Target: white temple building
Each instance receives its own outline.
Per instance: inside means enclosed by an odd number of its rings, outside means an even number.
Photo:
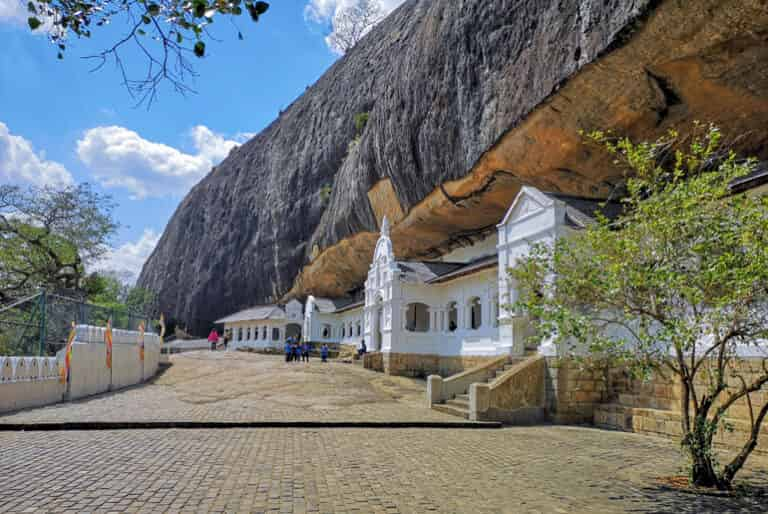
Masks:
[[[294,299],[285,306],[277,305],[263,305],[241,311],[216,321],[216,324],[224,325],[224,332],[231,335],[231,348],[250,348],[254,349],[281,348],[286,339],[290,337],[297,339],[301,338],[303,317],[303,305]]]
[[[494,233],[468,247],[459,248],[434,261],[398,261],[390,236],[388,219],[382,220],[380,235],[362,295],[333,299],[309,296],[303,306],[295,299],[284,307],[276,305],[256,307],[219,320],[233,334],[233,347],[280,347],[286,337],[300,335],[304,341],[358,345],[364,339],[369,351],[381,353],[381,370],[394,374],[423,375],[431,373],[448,375],[504,354],[523,355],[529,334],[529,323],[503,307],[514,303],[517,297],[514,285],[509,281],[507,270],[537,242],[551,242],[585,226],[599,208],[609,215],[617,210],[615,205],[602,206],[600,201],[543,193],[532,187],[523,187]],[[542,352],[554,351],[543,347]]]

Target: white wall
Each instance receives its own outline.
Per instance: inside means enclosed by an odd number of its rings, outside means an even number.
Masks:
[[[509,351],[500,343],[498,322],[494,314],[498,296],[497,289],[497,270],[493,268],[444,283],[427,285],[423,284],[402,284],[400,307],[402,311],[400,318],[401,324],[393,328],[391,348],[391,352],[430,354],[448,356],[473,355],[497,355]],[[405,329],[405,315],[408,304],[416,302],[425,304],[429,307],[430,323],[428,332],[412,332]],[[481,325],[476,329],[472,329],[470,321],[470,301],[474,298],[478,298],[481,305]],[[449,305],[455,302],[457,310],[457,328],[453,331],[449,331]]]
[[[303,340],[311,342],[324,343],[338,343],[350,345],[358,345],[365,336],[363,324],[363,308],[359,307],[339,313],[325,313],[318,310],[315,304],[314,297],[309,297],[305,308]],[[331,328],[328,335],[324,335],[324,326]],[[360,333],[358,336],[357,327],[359,323]],[[350,334],[350,326],[352,329]]]
[[[140,360],[138,332],[113,330],[113,343],[112,370],[106,367],[106,346],[104,342],[104,329],[98,327],[78,326],[76,339],[72,347],[72,358],[68,386],[60,383],[60,368],[64,362],[64,350],[59,351],[56,357],[45,358],[29,357],[0,357],[0,412],[55,403],[65,398],[77,399],[140,383],[156,375],[159,366],[160,350],[160,338],[155,334],[145,334],[144,362]]]
[[[231,330],[232,335],[232,339],[230,343],[232,349],[243,348],[264,349],[269,348],[282,349],[284,343],[286,339],[286,330],[288,323],[284,319],[276,320],[258,320],[231,322],[225,324],[225,330]],[[302,324],[301,317],[297,320],[289,322],[295,324],[301,328]],[[273,337],[273,328],[278,330],[278,337],[275,341]],[[264,337],[264,330],[266,327],[266,337]],[[240,329],[242,329],[242,339],[240,336]]]
[[[65,390],[64,385],[59,382],[59,369],[56,357],[6,357],[0,356],[0,413],[25,408],[36,407],[61,401]]]

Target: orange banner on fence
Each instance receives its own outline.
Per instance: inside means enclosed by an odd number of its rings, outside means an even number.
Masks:
[[[71,330],[68,337],[66,344],[65,351],[65,362],[63,367],[60,372],[60,380],[62,384],[66,384],[70,371],[71,367],[72,353],[72,346],[76,336],[76,326],[74,320],[71,325]]]
[[[144,362],[144,349],[145,329],[144,322],[139,323],[139,351],[140,361]]]
[[[111,320],[108,320],[104,336],[106,348],[106,365],[109,370],[112,366],[113,344],[112,329]]]

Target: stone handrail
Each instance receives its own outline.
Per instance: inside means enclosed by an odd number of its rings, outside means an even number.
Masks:
[[[509,360],[509,355],[504,355],[493,360],[452,376],[445,379],[438,375],[430,375],[427,380],[427,400],[430,407],[434,404],[443,402],[453,398],[457,395],[466,393],[472,383],[479,382],[484,382],[493,376],[498,369],[503,367]]]
[[[516,423],[528,423],[540,421],[544,416],[546,357],[539,355],[528,358],[513,367],[491,382],[487,383],[473,383],[469,389],[470,403],[470,419],[475,421],[484,420],[492,420]]]

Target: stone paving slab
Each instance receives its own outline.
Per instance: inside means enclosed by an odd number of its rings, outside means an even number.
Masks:
[[[324,364],[315,358],[309,363],[285,363],[282,357],[241,352],[214,352],[202,351],[171,355],[171,368],[151,382],[123,390],[81,400],[0,416],[0,423],[80,422],[220,421],[224,422],[301,421],[460,422],[465,420],[426,408],[425,381],[384,375],[353,365],[334,362]]]
[[[654,478],[678,472],[679,454],[672,442],[647,436],[574,427],[516,427],[499,430],[312,430],[292,429],[131,431],[119,432],[0,433],[0,512],[129,513],[157,512],[388,513],[456,513],[657,512],[662,513],[765,512],[765,499],[701,497],[659,488]],[[753,483],[768,482],[768,460],[753,460],[747,476]]]

